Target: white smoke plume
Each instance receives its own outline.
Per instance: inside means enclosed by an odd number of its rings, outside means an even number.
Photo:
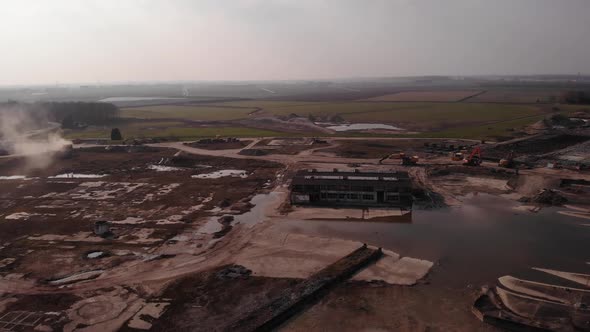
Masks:
[[[26,156],[29,168],[44,168],[48,166],[54,158],[56,153],[63,151],[71,142],[60,136],[60,124],[47,121],[47,117],[42,110],[28,111],[23,109],[17,104],[13,105],[0,105],[0,143],[5,151],[13,155],[22,156]],[[32,112],[38,112],[33,115]]]

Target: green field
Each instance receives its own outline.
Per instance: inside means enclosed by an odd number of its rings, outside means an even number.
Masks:
[[[218,135],[225,137],[255,137],[278,136],[287,136],[287,133],[268,130],[242,127],[190,127],[182,122],[149,122],[147,123],[135,123],[123,126],[119,126],[123,135],[124,139],[157,137],[162,138],[175,138],[181,140],[191,140],[206,137],[214,137]],[[102,129],[89,129],[81,131],[65,131],[65,137],[69,139],[82,138],[110,138],[110,128]]]
[[[434,131],[443,130],[452,127],[464,126],[536,116],[542,113],[538,108],[531,106],[509,105],[436,103],[434,104],[421,104],[408,107],[400,107],[383,111],[356,112],[341,115],[344,119],[350,122],[362,122],[367,120],[394,124],[405,129],[423,131]]]
[[[483,103],[400,102],[317,102],[249,100],[243,101],[185,106],[174,105],[131,108],[122,108],[122,117],[131,122],[120,126],[125,137],[176,137],[182,139],[187,139],[220,135],[241,137],[256,136],[289,136],[304,135],[305,133],[296,134],[283,132],[279,129],[275,130],[264,130],[228,125],[203,128],[196,127],[189,121],[228,121],[248,118],[252,118],[251,112],[261,109],[267,114],[283,117],[294,114],[305,117],[312,115],[318,121],[342,120],[353,123],[380,123],[391,124],[420,134],[409,133],[391,134],[385,136],[457,137],[482,139],[506,136],[544,118],[551,110],[551,105]],[[110,129],[89,129],[67,133],[68,137],[108,137]],[[566,113],[580,109],[580,106],[560,105],[560,111]],[[366,133],[342,132],[333,135],[342,136],[372,136]],[[317,131],[306,135],[324,136]]]
[[[283,101],[261,100],[247,100],[245,101],[237,101],[229,102],[215,103],[215,105],[228,107],[237,107],[258,108],[269,109],[276,108],[289,107],[311,105],[318,104],[318,102],[294,101]]]
[[[125,118],[148,119],[184,119],[191,120],[214,121],[219,121],[239,119],[248,117],[248,113],[252,112],[256,108],[237,108],[227,107],[205,106],[182,106],[170,105],[168,106],[155,106],[132,108],[125,108],[121,110],[121,117]]]
[[[323,118],[327,120],[336,115],[349,122],[357,123],[362,122],[392,124],[410,130],[431,133],[455,132],[459,133],[464,132],[471,137],[478,127],[486,128],[485,135],[501,132],[505,134],[507,127],[512,124],[522,126],[538,121],[543,113],[539,107],[532,105],[496,104],[488,103],[453,103],[421,102],[325,102],[299,104],[286,102],[265,102],[257,105],[268,112],[278,116],[283,116],[294,114],[301,116],[307,116],[312,115],[317,118]],[[233,102],[234,106],[255,106],[253,101]],[[501,121],[507,121],[502,124],[493,124]],[[488,130],[486,126],[488,124],[492,129]]]

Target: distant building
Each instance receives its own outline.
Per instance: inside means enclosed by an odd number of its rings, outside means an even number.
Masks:
[[[330,172],[310,170],[298,171],[292,180],[290,201],[295,205],[306,205],[356,207],[398,207],[404,209],[411,209],[413,202],[411,190],[411,181],[407,172],[389,172],[385,173],[371,172],[342,172],[335,170]]]

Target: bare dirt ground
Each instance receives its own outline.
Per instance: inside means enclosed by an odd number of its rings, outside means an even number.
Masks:
[[[155,322],[152,331],[224,331],[232,322],[231,317],[236,317],[243,312],[244,308],[252,308],[260,305],[279,295],[284,288],[292,286],[296,283],[296,279],[239,276],[230,278],[219,278],[223,268],[212,270],[192,275],[172,284],[162,295],[167,298],[174,298],[174,302],[163,316]],[[240,293],[247,296],[235,296]]]
[[[423,157],[432,156],[432,148],[424,144],[433,144],[458,147],[462,145],[468,146],[474,143],[471,141],[440,139],[421,140],[409,139],[400,139],[396,140],[373,140],[369,141],[357,140],[338,140],[338,146],[322,150],[325,152],[331,152],[340,157],[353,158],[378,158],[402,152],[408,155],[416,155]]]
[[[22,178],[2,179],[0,192],[0,315],[26,310],[42,316],[36,324],[55,330],[125,330],[142,329],[163,330],[221,330],[236,317],[265,302],[299,279],[304,278],[347,254],[361,243],[337,239],[290,235],[274,227],[286,218],[297,218],[301,211],[285,209],[290,174],[301,168],[384,170],[408,170],[421,194],[433,197],[436,193],[446,205],[460,205],[462,196],[469,192],[483,192],[519,198],[544,187],[558,188],[563,179],[590,180],[585,172],[541,168],[521,170],[516,180],[514,170],[498,169],[494,162],[484,162],[483,167],[471,168],[450,160],[448,152],[424,145],[436,140],[342,138],[330,140],[323,145],[293,144],[271,138],[250,140],[249,147],[259,144],[284,147],[297,146],[291,154],[271,154],[263,156],[239,155],[241,148],[211,149],[188,146],[180,142],[154,144],[150,146],[76,149],[72,159],[61,159],[44,168],[37,167],[25,158],[0,158],[0,176],[26,176]],[[428,263],[403,265],[393,252],[387,276],[377,283],[355,281],[344,284],[308,311],[292,319],[282,327],[286,331],[316,330],[372,330],[491,330],[468,313],[473,294],[458,294],[440,285],[428,285]],[[418,153],[422,158],[418,166],[401,167],[399,159],[381,159],[383,154],[402,152]],[[109,221],[113,235],[105,238],[93,234],[93,224],[98,220]],[[559,190],[573,199],[587,188],[575,182]],[[218,273],[231,264],[243,265],[248,272]],[[439,145],[475,144],[471,141],[437,140]],[[578,205],[585,203],[572,200],[577,204],[569,212],[586,215]],[[440,302],[431,301],[432,295],[444,300],[446,310],[439,308]],[[384,280],[405,285],[417,283],[414,287],[388,285]],[[337,321],[326,317],[344,317]],[[349,151],[365,151],[355,155]]]
[[[286,323],[282,331],[408,331],[499,331],[493,327],[484,325],[472,317],[473,315],[469,309],[475,296],[475,292],[464,294],[431,285],[422,285],[415,287],[392,286],[381,284],[368,285],[356,282],[349,282],[338,287],[318,304],[299,316]],[[338,319],[325,319],[328,317],[338,317]],[[442,299],[433,303],[433,298]]]
[[[189,145],[197,148],[213,150],[239,149],[245,148],[247,146],[253,141],[250,140],[239,140],[230,142],[225,142],[217,143],[219,142],[210,143],[194,142],[189,144]]]
[[[196,254],[206,251],[232,230],[216,221],[224,215],[240,214],[250,209],[249,201],[254,194],[272,186],[280,167],[272,162],[239,160],[191,155],[183,156],[170,149],[149,149],[143,152],[110,152],[101,147],[88,150],[77,150],[74,158],[61,160],[46,169],[25,169],[26,159],[3,159],[0,163],[0,173],[11,175],[19,173],[30,178],[25,180],[4,180],[0,192],[0,202],[3,208],[0,214],[0,259],[4,264],[0,265],[0,294],[11,299],[5,310],[17,310],[25,301],[43,303],[46,296],[57,293],[77,294],[84,297],[103,296],[111,286],[135,285],[134,291],[108,295],[122,299],[124,308],[141,308],[145,299],[144,293],[152,294],[149,280],[158,280],[159,289],[171,278],[206,267],[206,263],[195,269],[200,260],[194,260],[189,252]],[[66,313],[71,302],[64,301],[53,310],[61,312],[50,320],[50,325],[59,329],[64,328],[61,324],[78,316]],[[245,170],[246,177],[227,177],[200,179],[191,176],[223,170],[228,168]],[[92,234],[95,220],[106,220],[110,222],[113,235],[105,238]],[[164,267],[176,258],[176,272]],[[175,250],[175,244],[185,242],[184,250]],[[177,236],[190,229],[192,238]],[[43,310],[33,304],[28,310]],[[95,259],[89,253],[100,253]],[[164,167],[157,170],[153,169],[154,165]],[[51,177],[65,173],[64,177]]]
[[[264,151],[269,154],[296,155],[311,149],[316,149],[327,148],[330,146],[326,143],[318,143],[312,139],[308,138],[276,138],[272,139],[262,139],[252,146],[253,149],[259,149]]]

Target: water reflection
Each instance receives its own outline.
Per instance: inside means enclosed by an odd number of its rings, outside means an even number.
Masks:
[[[288,220],[279,225],[287,231],[312,235],[329,236],[361,241],[395,251],[403,255],[431,260],[437,263],[432,276],[432,282],[460,286],[493,282],[497,277],[508,274],[521,275],[528,273],[533,266],[547,267],[556,269],[584,272],[583,268],[588,269],[586,262],[590,260],[590,229],[583,226],[582,219],[574,218],[557,213],[558,208],[548,208],[536,213],[514,209],[518,203],[500,197],[479,194],[463,198],[464,206],[430,211],[413,211],[412,224],[404,223]]]

